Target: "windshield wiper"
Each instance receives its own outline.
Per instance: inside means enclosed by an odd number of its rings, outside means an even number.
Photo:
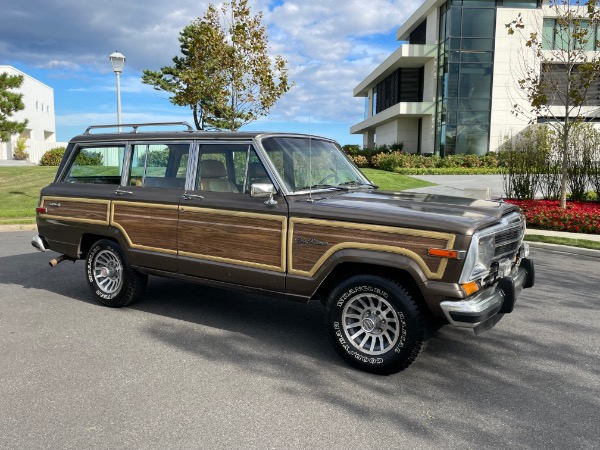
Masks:
[[[366,183],[356,180],[352,180],[350,181],[344,182],[339,185],[340,186],[349,186],[362,187],[366,187],[370,188],[377,189],[380,187],[371,183]]]
[[[324,184],[313,184],[315,185],[306,186],[302,188],[298,189],[297,188],[294,192],[302,191],[312,189],[331,189],[342,190],[346,191],[350,189],[349,188],[345,186],[338,185]]]

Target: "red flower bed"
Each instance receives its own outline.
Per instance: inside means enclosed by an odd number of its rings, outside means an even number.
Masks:
[[[506,202],[518,205],[522,210],[526,217],[528,227],[561,231],[596,234],[600,234],[600,203],[594,202],[587,202],[571,201],[567,202],[566,210],[560,208],[559,201],[549,200],[506,200]]]

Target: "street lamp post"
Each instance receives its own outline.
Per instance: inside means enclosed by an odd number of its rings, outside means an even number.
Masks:
[[[120,126],[121,122],[121,111],[120,88],[120,75],[123,69],[124,65],[126,59],[124,55],[117,51],[108,56],[113,66],[113,70],[116,76],[117,90],[117,122]],[[119,126],[119,132],[121,131]]]

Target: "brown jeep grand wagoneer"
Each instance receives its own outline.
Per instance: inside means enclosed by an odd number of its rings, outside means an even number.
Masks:
[[[63,255],[50,263],[54,265],[64,259],[85,260],[85,276],[98,301],[110,307],[127,306],[142,296],[149,275],[166,276],[223,287],[249,290],[304,302],[314,299],[324,303],[331,342],[346,361],[359,369],[387,375],[408,367],[419,355],[436,323],[481,330],[491,328],[503,314],[511,312],[520,289],[534,286],[534,267],[523,239],[526,221],[516,206],[507,203],[423,194],[379,191],[348,159],[335,141],[312,136],[280,133],[207,132],[187,131],[138,132],[140,127],[171,124],[120,125],[125,132],[101,132],[118,126],[93,126],[70,141],[53,183],[42,190],[37,214],[38,234],[31,243],[41,251],[50,249]]]

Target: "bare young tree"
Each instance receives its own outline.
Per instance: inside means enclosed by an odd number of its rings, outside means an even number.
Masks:
[[[529,103],[529,109],[515,102],[512,111],[515,115],[527,117],[532,124],[542,119],[555,129],[560,144],[561,176],[560,205],[565,208],[566,202],[569,172],[569,138],[574,126],[598,114],[600,107],[600,44],[598,27],[600,20],[599,0],[590,0],[586,2],[563,0],[550,0],[545,8],[548,13],[545,18],[532,28],[520,13],[512,22],[506,24],[509,36],[519,32],[523,40],[524,49],[522,73],[518,75],[517,84]]]
[[[246,0],[233,0],[218,7],[210,3],[203,17],[196,19],[181,32],[180,37],[182,56],[173,58],[175,65],[171,67],[164,67],[159,71],[144,71],[142,81],[158,90],[164,90],[173,94],[171,100],[174,104],[191,107],[194,112],[194,120],[198,129],[203,129],[205,124],[209,127],[235,131],[245,124],[267,114],[278,99],[293,86],[289,81],[286,61],[280,56],[270,57],[268,50],[268,35],[262,22],[262,13],[252,14]]]

